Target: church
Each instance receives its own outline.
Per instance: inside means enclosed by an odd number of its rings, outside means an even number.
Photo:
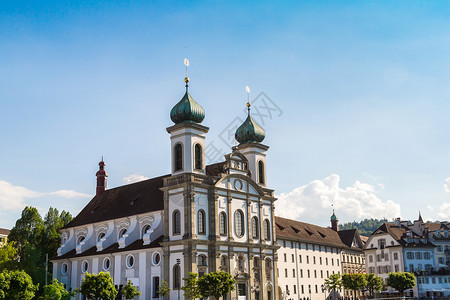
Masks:
[[[182,98],[171,110],[170,117],[174,124],[166,129],[170,137],[170,149],[171,153],[170,174],[107,190],[107,173],[103,159],[98,165],[96,195],[73,220],[61,230],[61,246],[56,257],[52,259],[54,277],[71,289],[79,288],[85,273],[110,272],[118,289],[129,280],[142,292],[138,299],[160,298],[156,292],[164,279],[171,289],[170,299],[185,299],[181,288],[184,284],[183,279],[191,272],[202,274],[219,270],[227,271],[237,280],[236,289],[228,299],[278,299],[277,264],[277,251],[280,247],[276,240],[274,208],[274,191],[267,186],[266,169],[266,154],[269,148],[262,143],[266,132],[251,118],[251,104],[247,102],[248,116],[234,135],[239,144],[231,149],[222,162],[210,165],[205,164],[205,141],[209,128],[202,124],[205,114],[204,110],[190,95],[188,89],[189,77],[185,77],[186,92]]]

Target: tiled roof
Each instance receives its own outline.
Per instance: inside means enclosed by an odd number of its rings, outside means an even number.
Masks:
[[[379,234],[380,232],[385,233],[389,233],[392,237],[398,241],[400,241],[402,237],[406,232],[407,231],[404,227],[400,227],[397,225],[393,223],[384,223],[376,230],[371,234]]]
[[[0,234],[5,235],[9,235],[10,231],[10,230],[2,228],[0,228]]]
[[[114,219],[124,217],[145,213],[153,211],[163,210],[163,193],[160,189],[163,185],[163,178],[171,175],[166,175],[111,189],[106,190],[100,195],[93,198],[75,218],[63,228],[67,228]]]
[[[338,231],[338,235],[340,236],[342,242],[349,247],[352,247],[353,241],[356,237],[357,229],[349,229],[347,230],[342,230]]]
[[[367,243],[367,242],[369,238],[370,237],[360,235],[361,240],[365,243]]]
[[[213,176],[219,176],[219,174],[224,172],[224,167],[226,163],[224,162],[218,162],[220,163],[210,164],[212,165],[207,165],[205,169],[206,171],[206,175]]]
[[[280,217],[275,217],[276,230],[276,234],[277,238],[287,238],[315,244],[327,245],[337,247],[343,247],[347,248],[347,246],[342,242],[338,233],[332,229],[318,226],[298,221],[288,219]]]
[[[58,257],[55,257],[51,260],[59,260],[73,258],[84,257],[89,256],[115,253],[127,251],[132,251],[144,249],[155,248],[161,247],[160,243],[163,239],[162,234],[161,236],[149,244],[147,245],[143,245],[143,240],[141,239],[137,240],[126,247],[119,249],[118,243],[115,243],[103,250],[97,252],[96,246],[90,248],[79,254],[76,254],[76,250],[74,249],[63,255]]]
[[[447,224],[443,223],[425,223],[425,225],[428,229],[429,231],[433,231],[441,229],[449,229]]]

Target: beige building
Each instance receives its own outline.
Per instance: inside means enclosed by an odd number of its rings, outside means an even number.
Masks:
[[[10,232],[10,230],[2,228],[0,228],[0,247],[6,244],[7,242],[7,238]]]

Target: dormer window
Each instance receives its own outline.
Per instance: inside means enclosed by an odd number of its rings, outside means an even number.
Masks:
[[[148,232],[151,227],[150,225],[147,225],[143,228],[142,233],[142,237]]]
[[[97,240],[98,242],[101,241],[102,238],[105,237],[105,233],[103,232],[101,232],[98,236]]]
[[[122,229],[119,234],[119,240],[121,238],[127,233],[127,229]]]
[[[85,240],[85,236],[80,236],[78,239],[77,245],[78,244],[79,244]]]

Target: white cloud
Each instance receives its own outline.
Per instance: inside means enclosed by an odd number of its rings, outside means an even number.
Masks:
[[[425,206],[428,207],[426,208],[432,212],[434,211],[434,207],[430,205]]]
[[[149,179],[148,177],[141,175],[136,174],[132,174],[123,178],[124,183],[129,184],[145,180]]]
[[[445,192],[450,194],[450,177],[446,178],[443,186]]]
[[[23,209],[27,204],[26,199],[46,197],[47,196],[54,196],[64,198],[86,198],[91,196],[87,194],[78,192],[71,190],[61,190],[53,192],[47,192],[49,193],[34,191],[20,186],[16,186],[8,182],[0,180],[0,210],[8,210],[17,211]]]
[[[390,200],[383,201],[376,196],[376,189],[373,185],[356,181],[352,186],[346,187],[340,187],[340,179],[339,175],[333,174],[322,180],[315,180],[303,186],[296,188],[290,192],[280,194],[276,203],[276,211],[277,215],[288,218],[296,219],[320,225],[329,225],[329,218],[332,212],[332,203],[336,211],[336,214],[340,220],[344,222],[369,218],[386,218],[391,219],[396,217],[400,217],[400,205]]]
[[[446,202],[440,206],[438,214],[438,218],[441,220],[449,220],[450,218],[450,203]]]

